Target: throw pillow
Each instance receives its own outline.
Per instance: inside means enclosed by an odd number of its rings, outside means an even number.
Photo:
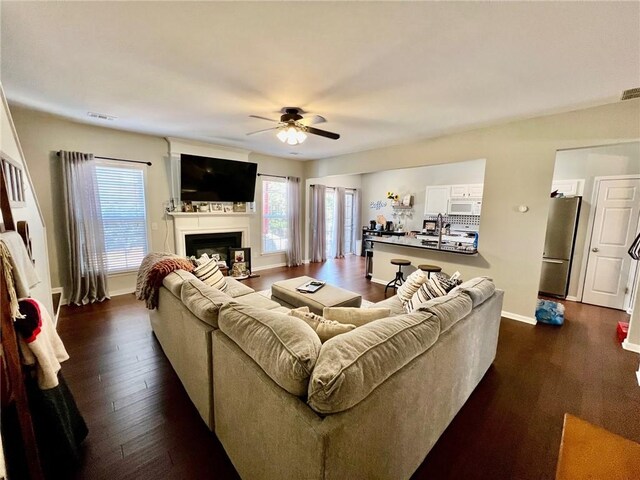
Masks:
[[[446,274],[441,272],[438,272],[431,275],[435,277],[439,280],[438,281],[442,287],[446,292],[450,291],[462,282],[456,278],[450,277]]]
[[[426,281],[418,290],[408,302],[404,303],[405,312],[410,313],[415,311],[419,305],[437,297],[446,295],[447,293],[440,283],[437,277],[433,276]]]
[[[216,260],[212,258],[212,259],[196,268],[192,273],[199,279],[206,284],[221,291],[225,291],[227,288],[227,284],[225,279],[217,264]]]
[[[352,324],[343,324],[335,321],[327,320],[320,316],[309,311],[308,307],[303,307],[300,309],[294,309],[288,314],[290,315],[303,320],[315,331],[322,343],[329,339],[357,328]]]
[[[419,289],[428,279],[428,277],[426,273],[419,269],[409,275],[404,283],[398,287],[397,292],[398,297],[403,303],[409,301],[413,296]]]
[[[349,307],[325,307],[323,310],[323,319],[335,321],[345,324],[352,324],[358,327],[375,320],[389,317],[392,311],[388,308],[371,308]]]

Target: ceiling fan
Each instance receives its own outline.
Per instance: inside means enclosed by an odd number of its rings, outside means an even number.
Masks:
[[[316,128],[311,126],[317,124],[327,122],[324,117],[317,115],[312,115],[305,117],[301,114],[306,113],[301,108],[295,107],[284,107],[279,121],[265,117],[254,115],[250,115],[250,117],[277,123],[277,126],[252,132],[247,133],[248,136],[273,130],[278,130],[277,137],[284,143],[291,145],[295,145],[303,143],[306,139],[308,134],[312,134],[335,140],[340,138],[339,134]]]

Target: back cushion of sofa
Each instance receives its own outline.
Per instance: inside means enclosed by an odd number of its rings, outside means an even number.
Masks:
[[[461,291],[467,293],[471,298],[474,308],[481,304],[494,294],[495,290],[495,285],[490,277],[477,277],[463,283],[450,292],[457,292]]]
[[[308,405],[319,413],[334,413],[346,410],[359,403],[388,378],[434,344],[439,336],[440,326],[438,319],[429,312],[417,312],[374,321],[349,332],[330,339],[321,348],[319,357],[309,383]]]
[[[219,319],[220,330],[230,338],[265,371],[268,376],[289,393],[298,396],[304,396],[308,388],[309,378],[315,366],[321,346],[318,336],[310,326],[300,319],[281,313],[232,302],[221,308]]]
[[[460,291],[454,294],[438,297],[421,304],[417,308],[418,311],[425,311],[431,313],[437,317],[440,322],[440,330],[442,334],[456,323],[470,313],[472,309],[472,301],[469,295],[464,292]]]
[[[179,269],[172,272],[165,276],[163,280],[163,286],[167,288],[170,292],[178,298],[181,298],[181,292],[183,283],[188,280],[195,280],[196,278],[193,274],[184,270]]]
[[[192,280],[188,280],[183,283],[180,297],[185,306],[198,318],[218,329],[219,314],[220,308],[225,304],[234,300],[219,290],[204,283],[195,278]]]

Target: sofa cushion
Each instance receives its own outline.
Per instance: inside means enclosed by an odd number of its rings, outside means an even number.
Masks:
[[[243,283],[232,277],[225,277],[225,279],[227,286],[225,293],[234,298],[237,298],[255,292],[255,290],[249,287]]]
[[[172,272],[165,276],[163,280],[163,286],[167,288],[172,294],[178,298],[182,297],[181,296],[181,292],[183,283],[187,280],[192,280],[197,278],[191,273],[181,269]]]
[[[472,309],[472,301],[470,296],[464,292],[458,292],[452,295],[446,295],[432,299],[416,307],[416,310],[429,312],[436,316],[440,322],[440,332],[443,333],[453,326],[456,323],[470,313]]]
[[[215,259],[210,259],[192,271],[195,276],[206,284],[223,292],[226,290],[227,286],[224,275],[220,270]]]
[[[356,326],[352,324],[347,324],[329,320],[312,312],[309,311],[309,307],[301,307],[296,309],[292,309],[289,314],[304,321],[315,331],[322,343],[338,335],[352,330],[356,328]]]
[[[260,293],[255,292],[243,295],[234,299],[239,303],[240,303],[270,310],[280,307],[278,303],[260,294]]]
[[[218,328],[219,311],[221,306],[234,300],[225,293],[206,284],[197,279],[188,280],[183,283],[181,294],[181,299],[185,306],[198,318],[216,328]]]
[[[219,319],[220,329],[263,369],[265,373],[281,387],[293,395],[302,396],[307,392],[309,378],[315,366],[321,344],[317,335],[310,326],[300,319],[280,313],[245,305],[232,301],[221,308]]]
[[[454,292],[453,293],[461,291],[467,293],[471,298],[474,308],[481,304],[494,294],[495,290],[495,285],[491,278],[485,276],[483,277],[477,277],[461,284],[450,292]]]
[[[388,378],[425,351],[435,343],[440,331],[440,324],[437,318],[428,312],[417,312],[374,321],[345,334],[337,336],[323,344],[309,383],[308,403],[312,409],[322,414],[334,413],[346,410],[359,403]]]
[[[404,283],[397,288],[397,295],[402,302],[406,302],[410,300],[413,296],[419,289],[428,279],[428,277],[426,273],[419,269],[409,275]]]
[[[393,296],[385,299],[372,305],[373,306],[364,308],[389,308],[391,311],[391,315],[397,315],[405,313],[404,305],[397,295]]]
[[[325,307],[323,310],[323,317],[327,320],[331,320],[346,324],[351,324],[356,326],[361,326],[375,320],[388,317],[392,314],[390,308],[367,308],[367,309],[351,307]]]

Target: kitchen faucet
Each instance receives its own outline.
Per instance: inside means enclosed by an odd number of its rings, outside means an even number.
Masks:
[[[443,219],[442,213],[438,213],[436,223],[437,228],[438,226],[438,243],[437,248],[439,249],[441,248],[442,240]]]

